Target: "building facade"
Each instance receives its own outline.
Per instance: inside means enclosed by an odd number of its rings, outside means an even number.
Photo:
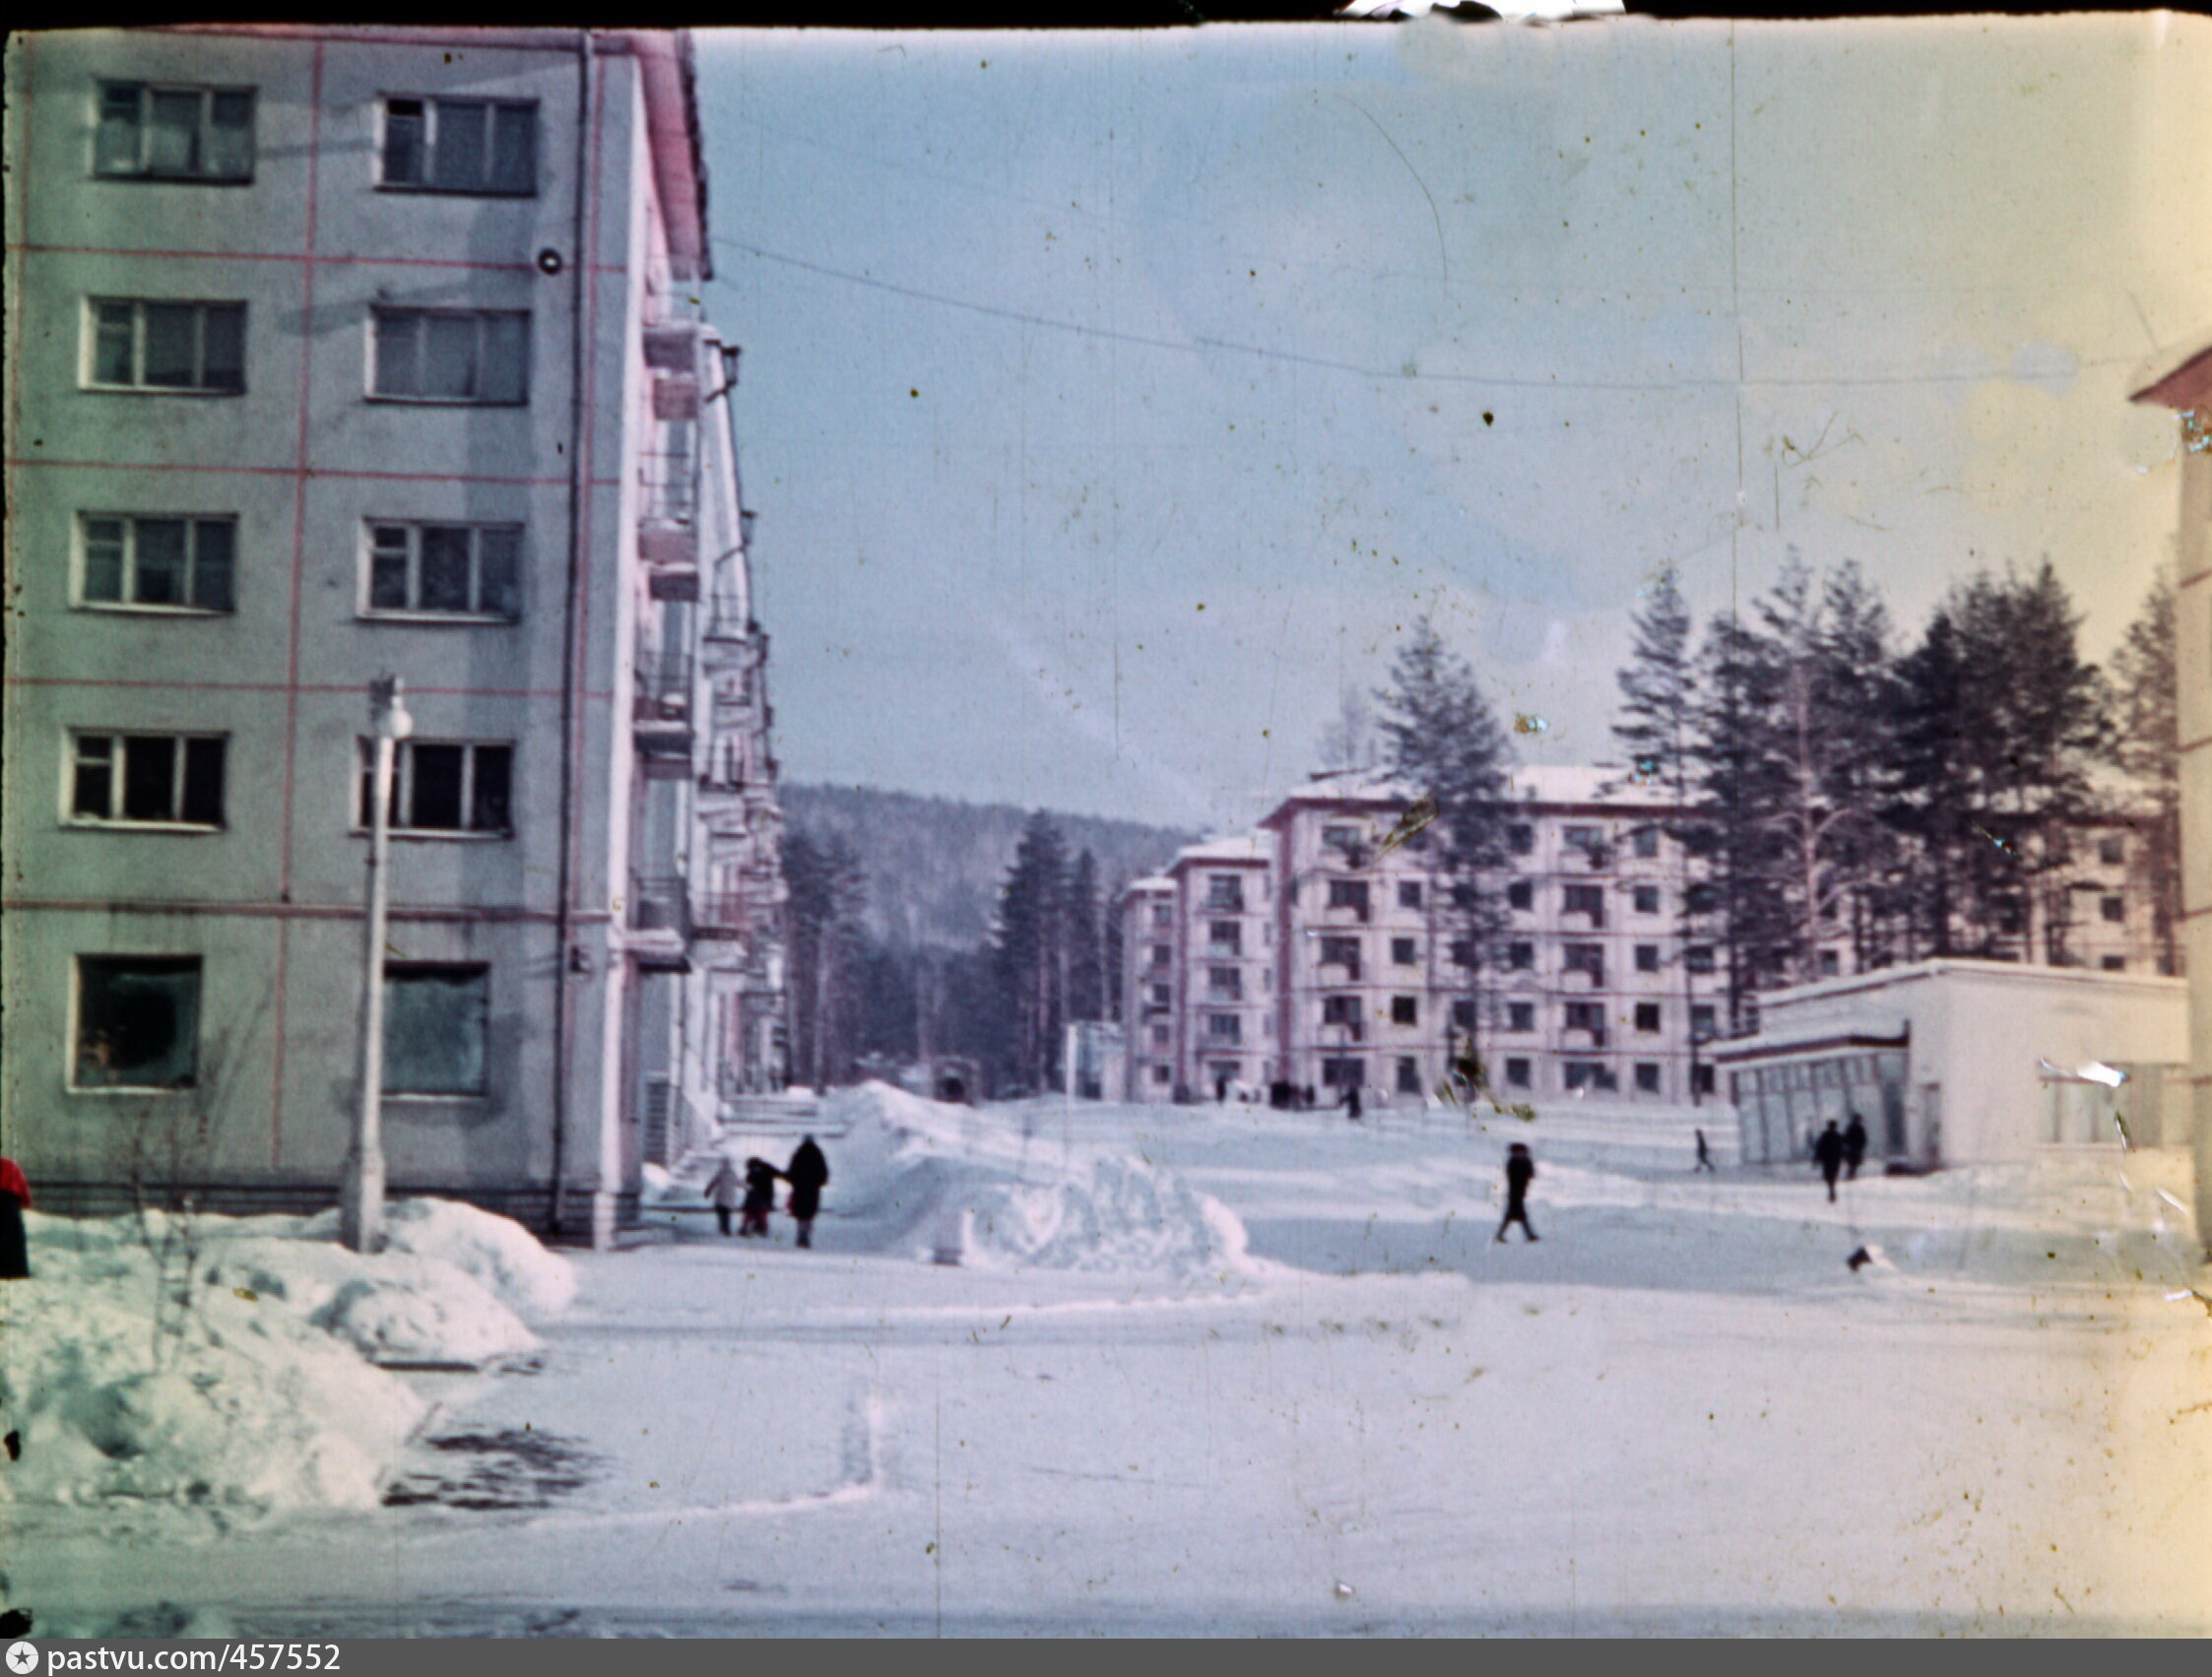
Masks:
[[[1577,1098],[1679,1108],[1725,1096],[1714,1053],[1727,1026],[1725,959],[1703,864],[1682,845],[1674,806],[1616,767],[1530,766],[1511,774],[1504,824],[1508,866],[1484,886],[1495,916],[1488,960],[1478,966],[1408,788],[1366,775],[1320,775],[1269,812],[1254,835],[1185,848],[1163,873],[1131,884],[1121,902],[1132,1100],[1208,1099],[1227,1083],[1287,1083],[1332,1101],[1358,1085],[1367,1101],[1426,1100],[1471,1043],[1499,1101]],[[2067,964],[2108,973],[2154,974],[2160,969],[2148,893],[2139,877],[2142,836],[2119,816],[2079,829],[2057,897],[2067,908]],[[1854,970],[1849,943],[1840,939],[1818,955],[1823,976]],[[2021,936],[2022,951],[2041,950],[2049,939]]]
[[[759,629],[752,622],[728,390],[735,373],[695,297],[711,267],[687,37],[640,32],[200,28],[14,36],[9,48],[10,242],[5,983],[9,1011],[0,1132],[51,1204],[96,1206],[146,1189],[147,1160],[163,1158],[161,1187],[238,1206],[326,1204],[338,1183],[358,1096],[369,681],[396,674],[415,727],[399,752],[393,801],[383,1121],[392,1191],[461,1194],[559,1231],[607,1240],[633,1205],[642,1162],[712,1106],[720,1082],[776,1076],[776,823]]]
[[[2181,864],[2180,926],[2184,970],[2197,976],[2189,998],[2189,1074],[2194,1130],[2195,1215],[2199,1236],[2212,1256],[2212,986],[2203,975],[2212,975],[2212,346],[2200,347],[2166,366],[2134,392],[2132,401],[2173,409],[2179,420],[2179,494],[2175,623]]]

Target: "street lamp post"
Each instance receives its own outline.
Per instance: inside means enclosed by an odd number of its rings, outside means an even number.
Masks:
[[[390,812],[397,742],[412,734],[412,720],[402,700],[400,677],[388,675],[371,681],[369,691],[373,745],[369,822],[368,890],[359,1043],[359,1099],[340,1196],[341,1240],[351,1251],[373,1252],[382,1247],[385,1170],[381,1139],[384,974],[387,912]]]

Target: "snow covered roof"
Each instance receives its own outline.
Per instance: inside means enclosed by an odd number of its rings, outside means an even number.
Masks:
[[[1145,893],[1172,893],[1176,888],[1173,879],[1160,875],[1150,875],[1134,879],[1125,888],[1125,896]]]
[[[1599,764],[1592,765],[1529,765],[1511,771],[1508,792],[1513,801],[1539,804],[1611,805],[1640,807],[1671,805],[1673,800],[1662,787],[1636,785],[1626,764]]]
[[[1212,838],[1178,850],[1173,867],[1180,867],[1186,864],[1224,863],[1265,864],[1272,860],[1272,844],[1265,834],[1245,834]]]

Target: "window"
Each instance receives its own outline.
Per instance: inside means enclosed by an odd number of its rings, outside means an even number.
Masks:
[[[1527,911],[1532,908],[1533,893],[1531,881],[1524,879],[1509,882],[1506,893],[1508,907],[1514,910]]]
[[[1364,1060],[1358,1057],[1329,1057],[1322,1060],[1322,1082],[1325,1087],[1349,1089],[1364,1086]]]
[[[526,401],[529,325],[528,311],[487,311],[389,309],[372,309],[372,396],[413,401],[515,405]]]
[[[1354,936],[1342,935],[1325,935],[1320,938],[1320,963],[1326,965],[1338,965],[1349,968],[1355,977],[1361,963],[1360,939]]]
[[[1507,1029],[1516,1033],[1533,1032],[1536,1028],[1534,1003],[1528,1001],[1511,1001],[1507,1007]]]
[[[1562,830],[1562,842],[1569,847],[1590,850],[1599,846],[1602,841],[1601,829],[1594,825],[1569,824]]]
[[[438,192],[531,195],[536,191],[536,106],[532,103],[474,99],[388,97],[382,101],[381,186]]]
[[[1450,949],[1451,960],[1457,967],[1471,969],[1478,964],[1477,945],[1475,939],[1457,939],[1452,942]]]
[[[1533,943],[1529,941],[1515,941],[1508,944],[1506,950],[1506,965],[1509,970],[1530,970],[1533,966]]]
[[[1228,967],[1208,968],[1208,987],[1207,992],[1209,1000],[1225,1001],[1237,1001],[1243,999],[1241,975],[1239,969]]]
[[[72,1086],[79,1088],[190,1088],[196,1080],[201,958],[81,955],[77,959],[76,1013]]]
[[[1391,1000],[1391,1020],[1394,1025],[1413,1026],[1418,1024],[1418,999],[1413,996],[1394,996]]]
[[[1645,973],[1658,973],[1660,969],[1660,946],[1649,944],[1636,944],[1634,950],[1635,970]]]
[[[1452,1029],[1471,1037],[1475,1029],[1476,1015],[1476,1004],[1472,1000],[1455,1000],[1451,1004],[1450,1016]]]
[[[1510,824],[1507,829],[1508,850],[1517,856],[1530,854],[1534,848],[1534,834],[1532,826],[1526,824]]]
[[[224,825],[225,741],[223,737],[77,734],[71,738],[70,818],[87,823],[143,823],[214,828]]]
[[[1508,1086],[1518,1088],[1529,1088],[1531,1081],[1531,1062],[1526,1058],[1508,1058],[1504,1064],[1504,1076]]]
[[[1563,945],[1562,971],[1586,973],[1595,985],[1604,983],[1603,944],[1589,942],[1568,942]]]
[[[1332,825],[1324,828],[1322,842],[1325,847],[1350,852],[1360,844],[1360,830],[1354,825]]]
[[[1636,1063],[1634,1069],[1635,1086],[1639,1093],[1657,1094],[1660,1092],[1660,1065],[1657,1063]]]
[[[253,174],[255,95],[253,89],[149,85],[140,83],[106,82],[99,84],[94,168],[98,176],[211,182],[249,182]]]
[[[1170,1069],[1167,1064],[1155,1063],[1151,1068],[1151,1080],[1158,1084],[1167,1084],[1170,1080]]]
[[[1393,937],[1391,944],[1393,963],[1399,965],[1416,965],[1419,961],[1417,939],[1410,937]]]
[[[1688,948],[1684,955],[1685,966],[1692,974],[1708,974],[1715,971],[1715,950],[1710,946],[1699,945]]]
[[[1241,1019],[1237,1014],[1216,1012],[1205,1015],[1206,1039],[1211,1044],[1241,1044]]]
[[[1590,1032],[1596,1041],[1602,1042],[1605,1027],[1603,1005],[1595,1002],[1568,1002],[1564,1004],[1565,1028],[1571,1031],[1578,1030]]]
[[[521,535],[519,526],[374,523],[368,527],[368,564],[365,586],[365,613],[465,616],[509,620],[518,616]]]
[[[1152,1004],[1160,1006],[1170,1005],[1172,1001],[1172,987],[1167,984],[1154,984],[1150,989]]]
[[[1351,1024],[1358,1022],[1358,1000],[1356,997],[1344,995],[1323,997],[1323,1023],[1331,1025]]]
[[[1565,1088],[1570,1091],[1589,1089],[1607,1091],[1617,1089],[1617,1081],[1612,1072],[1600,1062],[1568,1061],[1563,1065],[1563,1079]]]
[[[1156,929],[1165,929],[1172,926],[1173,918],[1172,906],[1164,903],[1152,905],[1150,913],[1150,925]]]
[[[1655,914],[1660,912],[1660,892],[1657,885],[1639,885],[1634,888],[1633,900],[1634,912],[1641,914]]]
[[[1717,1033],[1717,1020],[1715,1007],[1711,1004],[1693,1004],[1690,1009],[1692,1041],[1701,1042],[1712,1040]]]
[[[1655,1034],[1661,1030],[1661,1005],[1656,1002],[1640,1002],[1635,1005],[1633,1018],[1635,1031],[1645,1034]]]
[[[489,971],[483,966],[391,965],[386,968],[384,998],[385,1012],[382,1086],[384,1093],[402,1095],[470,1096],[485,1094],[485,1048]]]
[[[2116,955],[2106,955],[2101,958],[2101,970],[2113,972],[2124,972],[2126,968],[2126,960],[2124,956]]]
[[[1328,907],[1332,909],[1348,908],[1354,910],[1364,920],[1369,912],[1369,893],[1368,882],[1363,880],[1330,879]]]
[[[1241,954],[1241,928],[1234,922],[1215,921],[1208,923],[1208,950],[1210,954],[1235,956]]]
[[[1239,913],[1243,911],[1245,905],[1241,880],[1233,875],[1211,875],[1208,879],[1208,889],[1204,907],[1209,911]]]
[[[243,392],[245,304],[241,302],[205,302],[89,298],[86,313],[87,355],[85,381],[93,388],[232,394]]]
[[[1604,925],[1604,895],[1602,886],[1571,884],[1564,886],[1564,913],[1587,915],[1594,929]]]
[[[2125,859],[2124,839],[2118,835],[2101,837],[2098,844],[2099,859],[2102,864],[2109,866],[2118,866],[2123,864]]]
[[[1172,946],[1167,943],[1155,943],[1150,944],[1150,965],[1154,968],[1163,968],[1172,964]]]
[[[1716,1083],[1715,1067],[1705,1064],[1692,1066],[1691,1081],[1693,1092],[1702,1095],[1711,1094],[1715,1091]]]
[[[202,518],[87,514],[80,516],[79,605],[94,607],[162,608],[220,613],[232,611],[236,521],[228,517]]]
[[[1825,949],[1818,952],[1818,969],[1821,976],[1826,977],[1839,975],[1841,970],[1841,959],[1839,950]]]
[[[1633,854],[1640,858],[1656,858],[1659,853],[1659,831],[1657,827],[1645,826],[1635,830],[1632,843]]]
[[[511,774],[513,747],[507,744],[406,741],[397,746],[389,820],[394,830],[403,832],[511,834]],[[360,772],[356,823],[362,829],[369,827],[374,751],[370,741],[359,741]]]
[[[1150,1029],[1150,1040],[1153,1047],[1163,1049],[1169,1047],[1171,1042],[1171,1027],[1165,1024],[1155,1024]]]
[[[1398,904],[1401,909],[1419,910],[1422,906],[1422,884],[1417,881],[1400,881],[1398,886]]]
[[[1407,1094],[1420,1094],[1422,1086],[1417,1060],[1411,1057],[1399,1057],[1396,1063],[1396,1079],[1398,1092]]]
[[[2124,919],[2124,898],[2119,895],[2106,895],[2100,899],[2100,910],[2102,919],[2109,923],[2122,923]]]
[[[1701,914],[1714,912],[1719,907],[1719,892],[1713,884],[1700,882],[1689,886],[1684,892],[1684,908],[1690,914]]]

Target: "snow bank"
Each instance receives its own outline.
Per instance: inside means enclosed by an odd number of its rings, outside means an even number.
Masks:
[[[375,1507],[387,1464],[427,1414],[425,1402],[395,1375],[363,1359],[479,1365],[539,1344],[515,1308],[550,1313],[573,1293],[568,1267],[509,1221],[444,1201],[399,1201],[389,1209],[393,1251],[364,1257],[334,1244],[335,1218],[198,1216],[188,1226],[163,1217],[72,1220],[28,1213],[33,1277],[0,1286],[0,1414],[22,1434],[22,1455],[0,1479],[0,1499],[67,1505],[132,1499],[254,1516],[294,1509]]]
[[[1135,1152],[1109,1145],[1065,1143],[1053,1134],[1050,1114],[1022,1108],[972,1108],[932,1102],[879,1082],[834,1096],[823,1115],[824,1134],[842,1130],[831,1149],[833,1193],[842,1211],[920,1238],[917,1256],[939,1257],[955,1225],[964,1258],[980,1266],[1139,1273],[1186,1281],[1249,1271],[1244,1224],[1226,1206]]]

